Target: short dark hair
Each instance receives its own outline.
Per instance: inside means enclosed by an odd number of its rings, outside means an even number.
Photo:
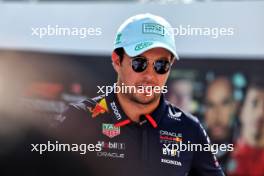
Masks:
[[[125,51],[123,47],[119,47],[121,48],[117,48],[113,51],[119,56],[120,60],[120,64],[122,62],[124,55]],[[174,56],[170,51],[171,57],[171,62],[175,57]]]
[[[257,89],[264,90],[264,82],[263,78],[259,75],[251,75],[251,80],[249,82],[248,89],[253,88]]]
[[[250,89],[257,89],[259,91],[264,91],[264,81],[261,77],[260,74],[253,74],[249,76],[248,77],[249,82],[248,84],[245,89],[246,89],[245,94],[244,98],[243,96],[242,104],[246,103],[245,102],[246,97]]]
[[[113,51],[119,56],[120,62],[121,63],[122,62],[124,55],[125,52],[123,47],[119,47],[121,48],[117,48]]]

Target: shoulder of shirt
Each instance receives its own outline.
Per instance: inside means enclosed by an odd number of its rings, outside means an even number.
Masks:
[[[203,126],[197,117],[189,113],[185,112],[174,105],[168,102],[167,101],[168,106],[174,110],[174,112],[180,113],[178,112],[182,113],[180,117],[179,116],[181,123],[182,121],[182,125],[184,126],[186,125],[187,127],[193,131],[193,130],[197,132],[202,132],[203,136],[207,136],[207,134]],[[208,138],[207,140],[209,140]]]
[[[62,127],[66,125],[66,126],[70,124],[72,125],[74,123],[83,119],[88,119],[82,117],[89,116],[90,116],[92,109],[96,106],[98,102],[106,96],[102,95],[101,95],[93,98],[88,98],[84,100],[77,103],[70,103],[68,106],[60,115],[56,116],[53,127],[54,126],[57,126]],[[88,112],[90,113],[87,113]]]
[[[88,98],[80,102],[76,103],[71,103],[70,102],[69,107],[72,107],[77,110],[84,111],[88,111],[90,107],[91,108],[94,108],[98,102],[104,98],[105,98],[105,95],[100,95],[92,98]]]
[[[55,121],[61,123],[65,123],[65,121],[67,121],[75,119],[83,118],[84,113],[85,114],[87,115],[91,114],[92,109],[95,107],[98,102],[106,96],[103,95],[98,96],[93,98],[88,98],[84,100],[77,103],[70,103],[66,109],[65,109],[63,113],[61,113],[57,118],[56,116]],[[88,112],[90,113],[87,113]]]
[[[200,125],[200,122],[198,118],[190,113],[184,111],[179,108],[173,104],[167,101],[166,100],[166,105],[167,103],[169,109],[170,107],[172,111],[176,113],[181,113],[181,116],[178,118],[182,121],[189,123],[196,124]],[[169,114],[169,111],[168,112]]]

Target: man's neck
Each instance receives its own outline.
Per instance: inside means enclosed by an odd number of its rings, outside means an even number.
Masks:
[[[158,107],[160,100],[160,98],[156,101],[152,103],[147,105],[141,104],[134,102],[127,98],[124,94],[118,93],[116,95],[120,105],[125,114],[127,115],[129,119],[135,122],[139,122],[139,119],[140,115],[147,114],[151,113],[152,112]]]

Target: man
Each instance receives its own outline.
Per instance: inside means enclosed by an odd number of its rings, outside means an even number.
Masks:
[[[234,125],[234,116],[236,112],[236,105],[235,101],[233,97],[233,92],[232,83],[226,77],[220,76],[215,79],[209,83],[206,93],[205,108],[205,119],[204,117],[206,127],[212,143],[221,144],[226,144],[233,143]],[[229,152],[225,151],[219,151],[216,155],[220,162],[221,166],[225,168],[226,163],[229,156]]]
[[[236,144],[234,152],[232,153],[232,157],[228,165],[228,173],[230,176],[251,175],[257,176],[264,175],[264,164],[263,166],[264,160],[264,83],[263,78],[253,78],[248,88],[244,102],[241,112],[241,119],[240,117],[242,127],[241,128],[241,135]]]
[[[71,105],[67,111],[60,118],[62,130],[60,134],[75,142],[81,142],[100,143],[102,146],[102,151],[88,154],[93,161],[89,163],[89,169],[97,175],[101,174],[120,175],[142,175],[146,176],[165,175],[176,175],[180,176],[191,175],[217,176],[224,175],[213,154],[209,151],[185,151],[175,150],[175,145],[179,145],[179,143],[208,144],[209,140],[204,130],[196,118],[183,112],[164,100],[163,92],[167,92],[163,89],[169,75],[171,66],[177,56],[176,52],[173,32],[172,28],[168,22],[162,18],[151,14],[141,14],[130,18],[121,25],[117,33],[114,50],[112,54],[112,63],[117,75],[117,82],[115,86],[119,91],[109,94],[86,100],[78,104]],[[120,92],[120,88],[125,86],[135,88],[132,92]]]
[[[170,85],[169,88],[170,88],[169,93],[168,99],[170,103],[171,103],[178,107],[185,112],[189,112],[188,113],[192,112],[193,108],[192,107],[193,89],[193,86],[191,80],[184,78],[177,78],[179,79],[172,80]]]

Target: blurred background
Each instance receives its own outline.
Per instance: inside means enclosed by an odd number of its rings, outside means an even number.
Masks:
[[[169,91],[166,95],[168,100],[185,111],[196,115],[204,125],[210,137],[212,143],[225,144],[233,143],[236,149],[232,152],[218,152],[217,157],[227,175],[249,175],[264,176],[264,35],[264,1],[260,0],[231,1],[227,0],[146,0],[102,0],[98,1],[84,0],[75,1],[71,0],[1,0],[0,5],[0,145],[0,164],[7,173],[12,173],[12,165],[5,160],[23,162],[23,158],[20,154],[21,146],[37,136],[36,133],[47,134],[47,126],[54,126],[53,122],[66,107],[68,103],[81,101],[87,97],[97,96],[97,86],[112,85],[116,78],[110,59],[116,32],[120,24],[129,17],[139,13],[152,13],[164,17],[176,28],[201,28],[208,31],[200,35],[196,34],[182,35],[175,36],[177,51],[181,59],[174,64],[167,86]],[[44,31],[48,28],[66,28],[72,31],[76,29],[86,28],[91,32],[77,30],[77,33],[51,34],[40,35],[40,30]],[[213,28],[232,28],[232,35],[216,35]]]

